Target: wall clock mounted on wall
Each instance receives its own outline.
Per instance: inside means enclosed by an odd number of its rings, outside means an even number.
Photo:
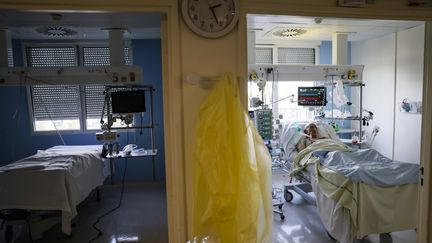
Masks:
[[[182,12],[185,22],[192,31],[201,36],[208,38],[217,38],[225,35],[231,31],[237,24],[239,12],[239,0],[182,0]]]

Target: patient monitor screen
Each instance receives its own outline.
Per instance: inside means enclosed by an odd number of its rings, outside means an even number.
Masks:
[[[145,95],[143,90],[135,90],[131,91],[119,91],[113,92],[111,93],[112,103],[112,112],[117,114],[128,113],[136,113],[145,112]]]
[[[326,87],[298,87],[298,105],[301,106],[325,106],[326,104]]]

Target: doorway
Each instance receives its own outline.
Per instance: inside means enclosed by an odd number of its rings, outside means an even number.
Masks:
[[[11,41],[9,62],[11,67],[54,67],[65,66],[91,68],[110,65],[110,54],[108,36],[109,29],[124,29],[124,61],[126,65],[134,65],[143,70],[139,83],[151,85],[154,91],[153,101],[146,93],[146,113],[141,116],[135,115],[133,125],[147,123],[151,111],[154,115],[155,128],[153,134],[144,128],[119,130],[117,142],[122,148],[131,143],[147,149],[154,145],[157,152],[153,162],[151,157],[141,157],[116,160],[111,174],[101,188],[101,203],[96,201],[92,193],[78,206],[81,212],[76,219],[76,228],[72,230],[73,240],[80,241],[88,241],[99,233],[91,225],[101,230],[103,239],[108,242],[127,241],[168,241],[168,221],[167,216],[164,119],[162,48],[161,32],[163,15],[159,13],[105,12],[45,11],[41,12],[2,10],[0,14],[2,21],[2,31],[6,28]],[[55,84],[41,79],[40,84],[30,86],[23,82],[15,86],[1,87],[5,114],[2,118],[2,124],[18,124],[12,129],[2,129],[1,134],[14,139],[1,144],[11,153],[6,153],[2,163],[9,163],[34,154],[37,150],[44,149],[57,145],[81,145],[98,144],[102,146],[102,142],[96,140],[96,132],[101,131],[100,119],[106,120],[102,113],[105,89],[95,85],[77,84],[52,90]],[[58,224],[47,233],[45,240],[55,242],[65,240]],[[28,236],[23,225],[15,231],[16,242],[27,241]],[[43,107],[38,107],[37,97],[43,99]],[[67,96],[73,95],[71,99],[62,100]],[[150,138],[153,135],[155,139],[153,145]],[[118,234],[117,229],[122,229],[123,233]],[[150,109],[152,101],[155,105]],[[149,213],[157,214],[152,217]]]
[[[416,164],[420,163],[421,112],[417,110],[409,112],[403,109],[404,100],[413,105],[421,107],[423,79],[423,70],[424,22],[409,21],[366,20],[311,17],[302,17],[274,15],[256,15],[252,14],[247,16],[249,78],[253,71],[257,78],[248,81],[248,100],[249,110],[269,110],[273,115],[274,123],[270,137],[266,137],[274,155],[274,161],[287,155],[288,151],[282,132],[291,124],[299,125],[309,123],[327,112],[327,116],[338,114],[337,122],[331,119],[333,127],[339,138],[350,144],[355,136],[366,141],[372,141],[371,147],[391,159]],[[335,62],[335,64],[352,65],[364,65],[360,74],[364,85],[360,91],[343,86],[343,93],[349,104],[342,104],[339,109],[335,109],[335,94],[331,87],[326,90],[327,105],[319,107],[299,105],[301,87],[311,87],[323,86],[322,80],[315,79],[307,80],[292,78],[283,73],[288,65],[292,64],[306,67],[317,65],[332,65],[332,48],[338,48],[331,43],[339,40],[338,35],[347,38],[345,50],[346,62]],[[294,198],[286,207],[286,215],[297,215],[293,212],[299,212],[298,216],[291,218],[295,223],[290,224],[286,218],[282,222],[275,214],[274,239],[278,242],[284,242],[288,239],[296,239],[313,242],[318,239],[324,242],[331,241],[327,235],[327,228],[320,222],[327,220],[320,217],[320,211],[293,192]],[[393,237],[393,242],[416,242],[415,230],[393,233],[389,236],[373,235],[367,238],[372,242],[379,242],[379,237]],[[283,194],[287,184],[293,183],[287,175],[274,175],[274,187]],[[402,122],[415,123],[418,129],[407,135],[401,126]],[[347,119],[341,119],[345,117],[367,117],[360,123]],[[400,149],[401,144],[406,144],[407,139],[411,139],[408,152]],[[314,231],[317,238],[311,239],[310,231]],[[315,218],[303,210],[314,211]],[[377,126],[381,133],[372,135]],[[411,38],[415,38],[421,42],[415,44]],[[414,52],[412,56],[406,55],[407,52]],[[333,50],[333,56],[339,54]],[[310,192],[313,198],[317,196]]]

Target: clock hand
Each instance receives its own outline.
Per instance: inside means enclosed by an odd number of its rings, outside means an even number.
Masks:
[[[209,8],[211,11],[213,16],[216,21],[217,24],[219,24],[219,21],[215,13],[214,9],[218,7],[222,6],[222,4],[217,4],[213,6],[209,6]]]
[[[210,9],[212,9],[222,6],[222,4],[216,4],[218,5],[210,6]]]
[[[214,18],[215,19],[217,24],[219,24],[219,22],[214,10],[214,8],[210,7],[210,9]]]

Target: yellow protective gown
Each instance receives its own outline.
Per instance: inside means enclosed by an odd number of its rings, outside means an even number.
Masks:
[[[231,74],[226,74],[216,85],[200,108],[196,134],[196,141],[194,151],[194,203],[193,232],[195,236],[212,236],[216,238],[222,243],[270,243],[272,238],[271,228],[272,224],[271,173],[271,159],[267,149],[244,108],[241,103],[236,77]]]

